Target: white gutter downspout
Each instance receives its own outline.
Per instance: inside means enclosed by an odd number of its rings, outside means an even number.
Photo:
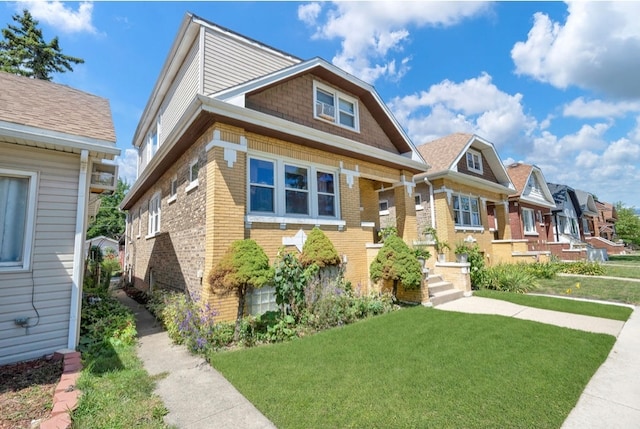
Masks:
[[[84,272],[84,249],[85,226],[88,200],[87,196],[89,175],[88,172],[88,150],[82,150],[80,160],[80,168],[78,180],[78,195],[76,217],[73,270],[68,339],[67,348],[76,350],[79,340],[81,309],[82,288]]]
[[[427,177],[424,177],[424,181],[427,186],[429,186],[429,203],[430,207],[431,227],[435,230],[436,228],[436,219],[435,214],[434,199],[434,195],[433,186],[429,181]]]

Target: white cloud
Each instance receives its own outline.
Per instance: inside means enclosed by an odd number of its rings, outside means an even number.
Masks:
[[[508,144],[518,144],[535,129],[537,124],[534,118],[525,114],[523,110],[521,94],[511,95],[501,91],[493,84],[491,76],[485,73],[480,76],[458,83],[446,80],[431,86],[429,90],[403,97],[396,97],[388,104],[398,120],[407,130],[409,135],[417,145],[454,132],[473,132],[492,142],[498,147]]]
[[[118,172],[119,178],[131,185],[135,182],[137,173],[137,169],[138,157],[137,150],[133,149],[125,149],[123,154],[117,156],[115,160],[118,166]]]
[[[609,102],[601,100],[585,100],[584,97],[580,97],[565,105],[563,111],[564,116],[570,116],[580,118],[602,118],[621,117],[630,112],[636,112],[640,111],[640,102]]]
[[[332,60],[335,65],[372,84],[381,76],[394,80],[405,74],[409,67],[409,57],[402,54],[403,45],[410,40],[409,26],[452,26],[466,19],[485,12],[488,8],[488,4],[484,2],[406,2],[384,1],[362,2],[349,2],[315,3],[302,6],[298,9],[298,18],[310,26],[316,28],[315,38],[330,39],[342,39],[341,50]],[[391,59],[392,53],[398,56]]]
[[[623,98],[640,98],[640,87],[637,83],[637,72],[640,68],[640,27],[637,23],[637,19],[640,15],[640,2],[593,2],[573,1],[568,3],[568,14],[564,24],[552,21],[547,15],[540,13],[534,14],[534,23],[525,42],[517,42],[512,49],[511,55],[516,67],[516,73],[530,76],[563,89],[573,85]]]
[[[79,33],[83,32],[92,33],[98,33],[92,22],[93,5],[92,2],[81,2],[75,11],[69,7],[68,3],[63,3],[57,0],[51,1],[25,0],[27,1],[20,1],[17,6],[20,9],[27,8],[34,17],[38,20],[54,27],[60,31],[68,33]]]

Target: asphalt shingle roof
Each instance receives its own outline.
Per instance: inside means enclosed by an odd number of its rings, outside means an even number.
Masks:
[[[46,81],[0,72],[0,121],[18,124],[62,133],[112,142],[116,141],[109,100],[67,86]]]

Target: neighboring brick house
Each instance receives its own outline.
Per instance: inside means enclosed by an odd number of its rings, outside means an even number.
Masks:
[[[0,365],[40,357],[62,349],[74,349],[78,345],[80,316],[85,254],[84,249],[88,201],[92,192],[98,193],[115,188],[117,169],[115,165],[103,164],[102,160],[113,160],[120,152],[115,143],[116,139],[108,100],[59,84],[0,72]]]
[[[587,243],[597,249],[605,249],[608,255],[622,254],[626,253],[625,247],[623,243],[618,241],[616,235],[615,224],[617,220],[617,215],[615,206],[610,203],[595,200],[595,205],[597,214],[593,219],[592,237],[586,237]]]
[[[427,227],[436,228],[439,240],[447,242],[451,247],[447,259],[451,262],[457,244],[464,242],[477,242],[490,263],[511,258],[511,232],[508,217],[508,197],[515,193],[515,189],[492,143],[476,135],[463,133],[456,133],[416,147],[430,167],[426,173],[414,176],[416,187],[413,201],[417,208],[417,219],[419,236],[422,240],[426,240],[424,232]],[[388,212],[381,212],[381,225],[392,225],[397,215],[393,192],[384,189],[380,194],[379,201],[386,201]]]
[[[330,238],[346,265],[346,278],[366,291],[369,285],[367,242],[371,243],[379,226],[377,189],[401,184],[395,197],[402,202],[400,234],[408,241],[416,237],[415,204],[411,196],[413,175],[425,171],[427,165],[372,87],[319,58],[304,61],[187,13],[143,114],[132,143],[139,151],[138,177],[120,207],[129,211],[126,236],[126,262],[129,279],[139,288],[157,287],[174,288],[201,294],[219,313],[220,319],[234,319],[237,311],[236,297],[213,294],[207,283],[207,274],[235,239],[255,238],[273,261],[281,245],[300,248],[309,230],[318,225]],[[269,290],[251,294],[248,311],[263,312],[270,304]]]
[[[506,169],[518,193],[509,197],[509,215],[512,238],[516,240],[527,240],[528,251],[548,251],[547,243],[554,240],[553,232],[552,211],[556,207],[555,202],[540,168],[536,166],[519,162],[509,165]]]

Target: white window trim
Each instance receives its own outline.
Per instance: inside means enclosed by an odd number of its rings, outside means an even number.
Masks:
[[[150,238],[154,237],[160,233],[161,229],[161,192],[157,192],[149,199],[148,220],[148,229],[146,238]],[[158,202],[157,213],[157,230],[152,231],[152,224],[153,214],[151,210],[151,202],[155,200],[159,201]]]
[[[389,215],[389,207],[388,200],[379,200],[378,204],[379,206],[379,215],[382,216]],[[386,204],[387,209],[380,209],[380,205],[384,203],[385,204]]]
[[[177,200],[178,184],[178,182],[177,175],[174,175],[171,179],[170,181],[169,192],[170,195],[167,201],[168,204],[170,204]],[[176,186],[174,191],[173,186],[175,182]]]
[[[472,149],[469,149],[465,155],[465,160],[467,167],[468,170],[471,171],[481,174],[483,174],[483,167],[482,156],[480,152]],[[467,154],[471,154],[473,158],[473,156],[477,156],[478,160],[479,168],[475,168],[475,166],[469,166],[469,163],[467,158]]]
[[[312,163],[304,163],[294,159],[285,157],[277,157],[267,154],[253,152],[248,156],[247,165],[248,167],[252,159],[272,162],[274,166],[274,213],[251,211],[250,168],[247,167],[246,178],[246,196],[247,218],[248,223],[256,222],[306,224],[306,220],[318,225],[341,224],[339,181],[339,170],[333,167]],[[290,165],[308,169],[309,215],[302,215],[286,214],[286,207],[284,175],[285,165]],[[334,204],[335,216],[322,216],[318,214],[318,199],[317,172],[331,173],[334,177]]]
[[[17,170],[0,168],[0,175],[15,177],[28,178],[29,180],[26,216],[25,221],[25,230],[23,240],[23,256],[21,264],[5,265],[0,265],[0,272],[4,273],[11,272],[22,272],[31,270],[32,254],[34,246],[35,230],[35,221],[37,209],[36,204],[37,200],[38,180],[38,173],[31,171]]]
[[[142,206],[138,207],[138,229],[136,238],[140,238],[141,236],[141,229],[142,211]]]
[[[415,208],[417,211],[425,209],[424,208],[422,205],[422,201],[421,194],[417,194],[413,197],[419,201],[415,203]]]
[[[313,81],[313,106],[314,118],[355,132],[360,132],[359,122],[359,107],[358,100],[355,98],[343,93],[335,88],[323,84],[317,81]],[[316,115],[317,91],[318,89],[333,95],[334,99],[334,106],[335,112],[333,121],[332,120]],[[342,99],[354,105],[354,127],[352,127],[342,124],[339,120],[339,99]]]
[[[482,223],[482,207],[480,198],[471,195],[457,194],[453,194],[451,202],[451,209],[454,214],[454,226],[455,230],[472,231],[484,231],[484,226]],[[458,199],[465,198],[469,198],[471,207],[471,200],[473,199],[477,200],[478,206],[478,214],[480,225],[468,225],[460,224],[462,225],[455,224],[455,212],[454,199],[456,196]],[[473,211],[468,211],[472,216]]]
[[[523,230],[525,236],[537,236],[539,235],[536,229],[536,222],[535,213],[533,209],[523,207],[521,208],[522,212],[522,216]],[[531,226],[533,227],[533,231],[529,230],[526,229],[525,214],[526,213],[524,212],[529,213],[531,221]]]
[[[197,176],[194,180],[192,177],[192,169],[197,163],[198,165],[198,159],[195,159],[190,162],[188,171],[190,183],[189,184],[185,189],[185,193],[188,193],[199,186],[199,180]],[[199,175],[199,170],[198,173]]]

